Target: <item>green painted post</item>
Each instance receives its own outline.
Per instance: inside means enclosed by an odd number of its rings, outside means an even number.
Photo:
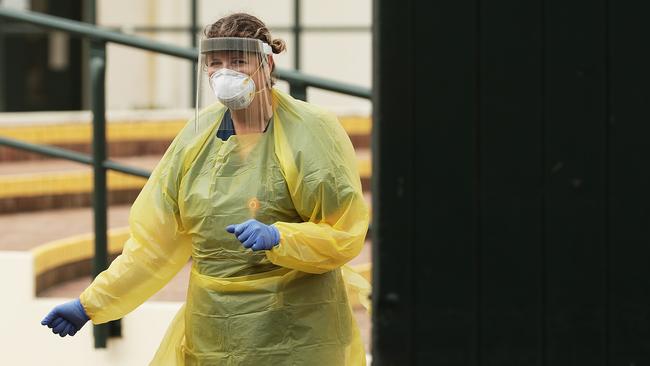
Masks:
[[[294,33],[294,69],[299,71],[301,67],[300,62],[301,51],[300,44],[301,34],[302,30],[300,13],[301,13],[300,7],[301,1],[299,0],[294,0],[294,25],[293,29]]]
[[[94,175],[93,204],[94,216],[95,250],[92,272],[93,278],[107,268],[108,261],[107,254],[107,191],[106,170],[102,163],[106,160],[106,132],[105,109],[105,80],[106,58],[106,46],[104,42],[94,40],[90,45],[90,71],[92,91],[91,104],[93,119],[93,167]],[[108,324],[94,325],[95,348],[105,348],[109,329]]]
[[[89,72],[90,68],[89,66],[90,54],[90,39],[84,37],[81,41],[82,47],[82,58],[81,62],[82,70],[82,94],[81,98],[82,108],[85,109],[89,108],[91,102],[90,97],[92,93],[91,89]],[[82,18],[82,22],[94,25],[96,24],[96,0],[83,0]]]
[[[85,3],[83,18],[84,18],[84,22],[92,24],[96,24],[96,0],[86,0]]]
[[[290,95],[297,99],[305,101],[307,100],[307,85],[303,83],[296,81],[290,81],[289,83],[290,91]]]
[[[3,55],[0,59],[0,111],[5,111],[5,79],[4,75],[5,73],[5,58]],[[4,19],[0,19],[0,49],[3,50],[5,49],[4,43],[4,27],[6,26],[6,22]]]
[[[190,31],[191,43],[193,49],[197,49],[197,35],[198,13],[198,7],[197,0],[191,0],[191,27]],[[195,93],[197,85],[197,63],[191,60],[191,76],[190,78],[192,87],[191,92],[191,107],[195,107],[196,101],[196,93]]]

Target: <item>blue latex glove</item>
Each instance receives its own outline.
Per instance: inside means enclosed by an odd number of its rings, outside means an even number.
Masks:
[[[74,336],[84,325],[89,319],[79,299],[77,299],[57,306],[46,315],[41,322],[41,324],[52,328],[52,332],[63,337],[67,335]]]
[[[254,219],[250,219],[240,224],[227,226],[226,231],[235,235],[245,248],[249,248],[254,251],[265,250],[269,250],[279,243],[280,239],[280,234],[277,228],[272,225],[266,225]]]

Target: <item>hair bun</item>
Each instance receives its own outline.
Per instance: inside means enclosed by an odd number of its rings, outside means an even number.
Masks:
[[[281,39],[276,39],[278,38],[271,40],[271,46],[273,53],[278,54],[286,50],[286,43]]]

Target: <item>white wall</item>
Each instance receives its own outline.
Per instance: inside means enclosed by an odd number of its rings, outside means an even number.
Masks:
[[[367,26],[368,32],[337,33],[327,32],[304,32],[302,38],[302,71],[310,74],[366,87],[371,87],[371,0],[332,0],[328,1],[302,0],[302,22],[304,26]],[[190,106],[191,95],[190,64],[186,61],[109,44],[108,52],[107,87],[107,105],[109,109],[172,108],[186,108]],[[121,27],[127,32],[137,26],[188,26],[190,22],[190,1],[156,0],[145,0],[136,2],[125,0],[99,0],[98,5],[98,23],[104,26]],[[248,12],[258,17],[270,27],[274,37],[284,39],[287,44],[287,52],[273,57],[280,68],[293,68],[293,38],[292,33],[273,31],[273,27],[290,27],[293,21],[293,0],[204,0],[199,2],[199,24],[202,28],[223,16],[235,12]],[[310,102],[322,105],[338,113],[368,115],[370,111],[370,102],[362,99],[310,89],[308,95]],[[188,34],[159,33],[155,34],[137,33],[137,35],[186,47],[192,45]],[[287,85],[280,82],[277,87],[287,91]]]
[[[301,49],[302,72],[365,87],[371,87],[372,69],[372,37],[370,29],[372,23],[371,0],[362,0],[346,1],[342,0],[324,1],[302,0],[302,22],[304,26],[363,26],[368,27],[368,32],[343,32],[339,33],[327,32],[307,32],[302,35]],[[308,96],[310,101],[319,104],[323,105],[341,115],[352,114],[369,115],[371,111],[371,103],[361,99],[316,89],[309,89]]]
[[[53,334],[49,328],[40,325],[40,321],[54,306],[71,299],[34,298],[34,292],[32,266],[33,256],[28,252],[12,252],[0,251],[0,288],[2,292],[2,299],[0,303],[0,314],[3,314],[3,330],[0,334],[1,365],[66,365],[70,366],[81,365],[107,366],[122,365],[147,365],[157,349],[169,323],[182,303],[174,302],[147,302],[123,319],[123,337],[110,339],[106,349],[95,350],[93,346],[92,326],[89,322],[82,330],[73,337],[62,338]]]

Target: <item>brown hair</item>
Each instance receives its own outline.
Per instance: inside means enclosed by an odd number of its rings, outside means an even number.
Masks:
[[[264,23],[256,17],[246,13],[235,13],[218,20],[204,29],[204,34],[207,38],[224,37],[241,37],[258,39],[270,45],[274,54],[278,54],[286,49],[286,43],[281,39],[273,39],[270,32]],[[273,66],[272,71],[275,69],[275,62]]]

